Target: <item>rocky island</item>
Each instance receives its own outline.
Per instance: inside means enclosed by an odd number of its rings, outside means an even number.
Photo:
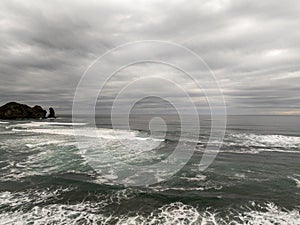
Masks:
[[[10,119],[8,120],[15,119],[43,119],[47,118],[47,111],[42,108],[41,106],[37,105],[33,107],[31,107],[25,104],[21,104],[16,102],[10,102],[0,107],[0,119]],[[51,108],[49,118],[55,118],[55,113],[53,109],[54,108]]]

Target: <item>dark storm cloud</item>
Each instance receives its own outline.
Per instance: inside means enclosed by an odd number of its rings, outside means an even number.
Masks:
[[[0,73],[1,77],[0,90],[1,95],[0,104],[10,101],[20,101],[30,104],[43,104],[47,107],[52,105],[64,112],[70,112],[75,89],[82,74],[93,61],[108,50],[126,42],[148,39],[164,40],[181,44],[193,50],[204,59],[215,74],[225,95],[229,113],[264,113],[299,113],[300,66],[299,62],[300,54],[300,2],[289,0],[284,2],[269,0],[262,1],[202,0],[187,1],[179,0],[170,2],[158,1],[18,1],[5,1],[0,1]],[[120,88],[132,77],[158,75],[162,73],[183,86],[200,107],[206,104],[201,91],[188,80],[184,80],[178,71],[165,69],[159,66],[142,65],[131,71],[112,79],[103,93],[102,100],[105,106],[110,105]],[[190,66],[196,68],[193,61],[189,58],[178,55],[169,55]],[[199,82],[206,83],[205,71],[196,71],[199,75]],[[213,88],[208,91],[213,102],[217,102],[216,93]],[[182,100],[178,93],[170,93],[175,99]],[[136,49],[135,53],[142,51],[151,51],[151,49]],[[142,94],[143,86],[135,91]],[[165,92],[171,91],[166,85]],[[158,86],[153,80],[152,86]]]

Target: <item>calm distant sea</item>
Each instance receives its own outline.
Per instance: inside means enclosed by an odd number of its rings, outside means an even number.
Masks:
[[[117,153],[124,158],[132,153],[122,147],[118,137],[129,146],[133,146],[139,153],[150,146],[159,146],[167,152],[173,148],[180,135],[180,123],[176,116],[164,116],[168,126],[167,139],[159,139],[150,134],[148,130],[149,116],[136,115],[130,118],[130,130],[112,130],[110,119],[102,115],[96,118],[98,132],[101,143],[87,143],[86,148],[101,152],[103,159],[103,170],[109,171],[109,176],[93,169],[77,147],[73,132],[73,126],[80,130],[83,136],[89,136],[91,127],[83,121],[73,124],[70,116],[62,116],[54,120],[29,121],[25,120],[15,121],[0,121],[0,224],[202,224],[300,224],[300,116],[228,116],[227,129],[223,144],[217,157],[205,172],[199,172],[198,165],[209,137],[211,120],[207,116],[200,117],[201,129],[194,155],[180,171],[166,181],[145,187],[126,187],[112,183],[112,179],[116,176],[113,164],[104,163],[104,158],[112,153]],[[162,156],[161,151],[152,151],[150,160],[159,160]],[[145,159],[145,155],[134,153],[134,160]],[[190,146],[189,134],[185,134],[186,149]]]

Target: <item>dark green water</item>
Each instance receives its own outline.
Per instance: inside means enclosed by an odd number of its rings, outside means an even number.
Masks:
[[[167,142],[151,135],[148,131],[148,117],[138,116],[131,118],[131,131],[122,130],[112,131],[109,118],[101,117],[96,118],[100,143],[91,141],[85,144],[86,149],[99,153],[100,164],[97,170],[86,160],[85,153],[79,150],[73,134],[73,125],[85,136],[92,139],[89,124],[82,123],[72,124],[69,116],[63,116],[53,121],[0,121],[0,224],[300,224],[299,208],[300,204],[300,116],[228,116],[228,125],[222,148],[213,163],[203,172],[199,172],[199,163],[209,137],[210,125],[209,117],[200,118],[201,128],[199,140],[193,156],[181,170],[166,180],[146,187],[124,187],[113,182],[118,164],[107,163],[111,153],[126,160],[144,162],[159,161],[172,150],[180,133],[180,125],[175,117],[169,116]],[[188,149],[191,144],[187,134],[182,148]],[[126,146],[133,147],[137,152],[127,151]],[[144,153],[144,149],[153,148],[157,150]],[[125,147],[121,144],[125,142]]]

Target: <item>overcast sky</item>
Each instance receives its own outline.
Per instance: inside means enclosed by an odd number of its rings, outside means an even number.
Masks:
[[[70,113],[75,90],[82,75],[90,64],[107,51],[124,43],[142,40],[160,40],[180,44],[196,52],[208,65],[216,76],[224,95],[229,114],[300,114],[300,1],[252,0],[218,0],[128,1],[124,0],[114,1],[70,1],[27,1],[0,0],[0,105],[10,101],[18,101],[33,105],[37,104],[47,107],[51,106],[61,113]],[[135,65],[119,72],[106,86],[98,106],[103,109],[109,106],[122,87],[134,78],[141,77],[161,76],[183,85],[199,107],[206,104],[203,96],[181,72],[168,66],[148,63],[144,65]],[[176,96],[176,92],[166,85],[160,85],[160,80],[146,80],[134,89],[135,93],[143,93],[147,88],[159,93],[163,90],[174,98],[180,100],[182,96]],[[181,61],[192,62],[177,54],[168,56]],[[150,47],[139,51],[151,51]],[[198,71],[200,75],[204,71]]]

